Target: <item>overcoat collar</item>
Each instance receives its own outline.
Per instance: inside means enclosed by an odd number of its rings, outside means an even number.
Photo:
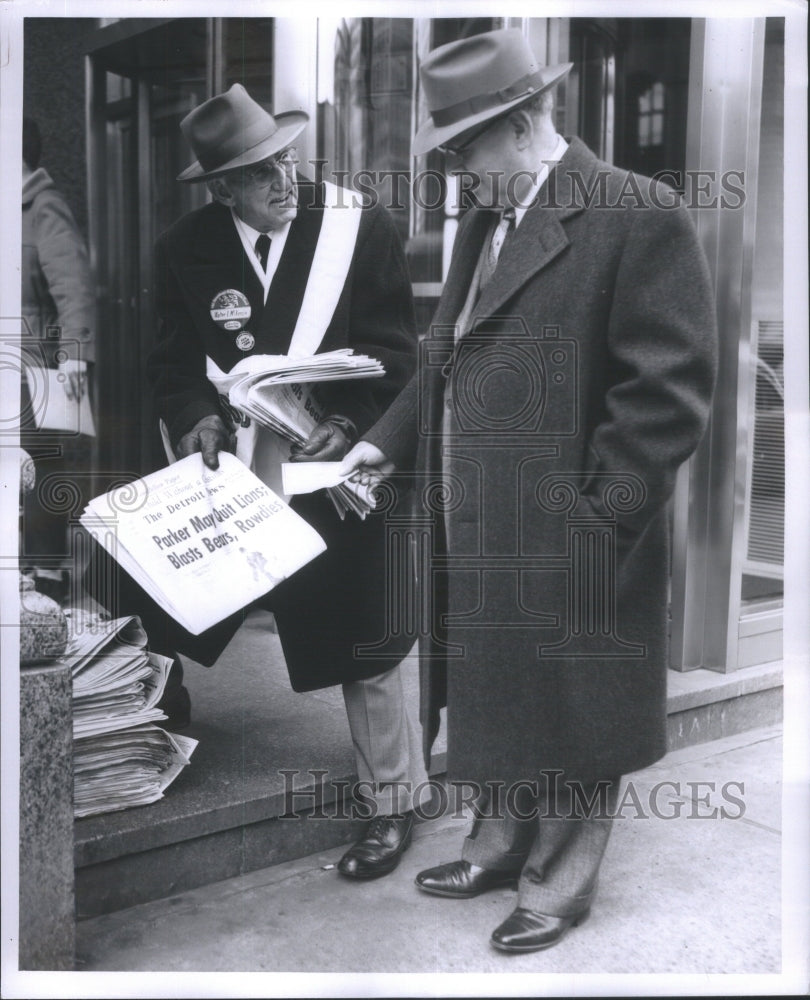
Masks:
[[[579,139],[572,138],[562,159],[555,165],[539,194],[537,203],[527,211],[519,227],[505,245],[498,266],[475,307],[475,316],[479,319],[491,316],[528,281],[559,255],[570,243],[563,222],[586,208],[583,195],[591,186],[599,161]],[[435,322],[453,322],[461,310],[483,242],[492,220],[492,212],[477,210],[475,219],[464,230],[454,255]]]
[[[250,301],[254,316],[249,328],[271,353],[284,353],[288,350],[306,288],[322,221],[323,203],[319,187],[306,179],[299,178],[299,210],[291,226],[284,249],[265,303],[263,289],[245,252],[227,206],[214,204],[206,214],[205,225],[198,227],[194,246],[188,248],[186,271],[188,278],[200,295],[211,297],[212,281],[216,289],[233,288],[242,290]]]

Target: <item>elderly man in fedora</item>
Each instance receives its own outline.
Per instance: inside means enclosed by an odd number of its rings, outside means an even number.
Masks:
[[[572,65],[541,67],[519,30],[501,30],[449,43],[428,53],[420,70],[430,117],[415,135],[413,153],[443,150],[449,172],[465,172],[465,188],[476,202],[459,225],[447,280],[414,379],[342,463],[363,482],[415,467],[445,503],[418,513],[434,519],[434,542],[424,579],[433,581],[434,629],[423,639],[423,724],[429,744],[437,732],[439,706],[447,706],[447,776],[477,792],[475,821],[458,859],[419,873],[416,882],[423,892],[459,900],[517,882],[517,906],[494,931],[490,943],[504,952],[530,952],[554,945],[589,915],[623,775],[653,763],[666,752],[668,505],[678,468],[695,449],[707,423],[716,362],[713,297],[707,267],[689,217],[673,191],[600,161],[580,140],[557,135],[552,115],[552,90]]]
[[[382,206],[354,209],[332,185],[312,182],[299,173],[294,143],[307,124],[307,115],[297,110],[273,116],[237,84],[194,109],[180,124],[197,160],[177,178],[184,183],[206,183],[214,200],[181,218],[157,240],[155,255],[155,297],[159,325],[157,341],[147,365],[157,409],[170,450],[179,458],[200,451],[207,466],[217,468],[219,451],[231,449],[242,434],[253,444],[256,472],[275,484],[279,461],[332,461],[341,459],[351,446],[382,414],[416,369],[416,339],[411,288],[404,255],[391,218]],[[384,655],[362,655],[362,647],[372,647],[386,637],[386,561],[384,520],[372,513],[363,521],[350,511],[342,521],[325,490],[291,499],[292,506],[323,536],[328,549],[263,599],[274,615],[293,689],[302,692],[342,684],[365,814],[373,817],[365,835],[342,858],[337,869],[348,878],[375,878],[393,871],[412,838],[414,798],[427,781],[418,734],[406,708],[399,665],[413,639],[387,643]],[[307,442],[292,450],[270,432],[229,409],[209,376],[226,374],[240,361],[260,354],[304,356],[347,347],[381,360],[386,374],[380,379],[323,382],[319,399],[324,416]],[[243,620],[240,614],[198,637],[187,634],[128,579],[121,580],[122,605],[140,615],[154,648],[182,652],[207,665],[214,662]]]

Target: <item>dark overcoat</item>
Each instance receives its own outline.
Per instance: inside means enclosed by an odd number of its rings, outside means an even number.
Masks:
[[[707,422],[716,364],[715,307],[707,267],[690,219],[673,191],[601,162],[575,138],[515,232],[505,242],[495,274],[480,296],[467,333],[454,344],[454,332],[493,213],[471,210],[460,224],[447,281],[430,332],[421,346],[419,372],[380,422],[366,436],[401,468],[416,467],[421,524],[430,523],[429,557],[422,573],[432,604],[432,627],[422,638],[423,717],[428,747],[436,735],[439,707],[447,702],[448,772],[455,780],[510,782],[553,768],[582,780],[621,775],[650,764],[666,751],[667,596],[669,573],[668,505],[678,468],[694,451]]]
[[[155,289],[159,329],[157,345],[147,361],[159,417],[164,421],[174,445],[204,416],[222,413],[217,392],[206,377],[206,356],[225,372],[250,354],[287,354],[306,287],[324,213],[322,191],[316,184],[299,182],[299,212],[293,222],[267,298],[245,253],[228,208],[215,202],[183,217],[160,238],[156,247]],[[308,690],[371,676],[390,669],[414,642],[410,636],[385,644],[385,656],[357,655],[357,647],[378,644],[386,638],[386,531],[384,517],[371,515],[364,522],[351,513],[341,522],[325,491],[293,499],[292,506],[322,535],[328,549],[275,589],[262,603],[274,611],[293,689]],[[318,351],[351,348],[381,360],[387,373],[384,378],[325,383],[319,393],[325,416],[338,415],[352,420],[361,434],[376,421],[412,375],[416,359],[416,337],[410,281],[403,252],[390,216],[380,205],[363,210],[346,281]],[[203,663],[213,663],[244,617],[235,616],[213,630],[193,638],[141,600],[146,629],[155,644],[184,652]],[[236,333],[219,328],[210,314],[217,293],[236,289],[248,298],[252,312],[246,326],[256,340],[250,352],[236,346]]]

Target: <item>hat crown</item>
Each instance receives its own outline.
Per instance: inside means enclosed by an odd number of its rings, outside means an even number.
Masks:
[[[181,129],[203,169],[207,172],[215,171],[272,136],[279,130],[274,117],[252,99],[243,86],[237,83],[226,92],[210,99],[191,111],[180,123]]]
[[[487,94],[507,88],[525,76],[536,73],[540,67],[520,29],[504,29],[473,36],[446,44],[431,51],[424,59],[421,68],[422,83],[429,110],[434,111],[453,106],[479,94]]]
[[[470,128],[508,111],[559,83],[572,68],[573,63],[541,66],[520,29],[502,29],[472,36],[437,47],[425,56],[420,69],[422,88],[430,115],[417,130],[412,146],[413,155],[421,155],[444,143]]]

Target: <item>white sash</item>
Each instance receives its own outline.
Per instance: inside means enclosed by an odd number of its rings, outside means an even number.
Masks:
[[[354,251],[362,211],[360,207],[347,204],[350,193],[328,182],[324,182],[325,210],[309,278],[288,353],[292,357],[306,357],[316,353],[330,322],[344,286]]]

